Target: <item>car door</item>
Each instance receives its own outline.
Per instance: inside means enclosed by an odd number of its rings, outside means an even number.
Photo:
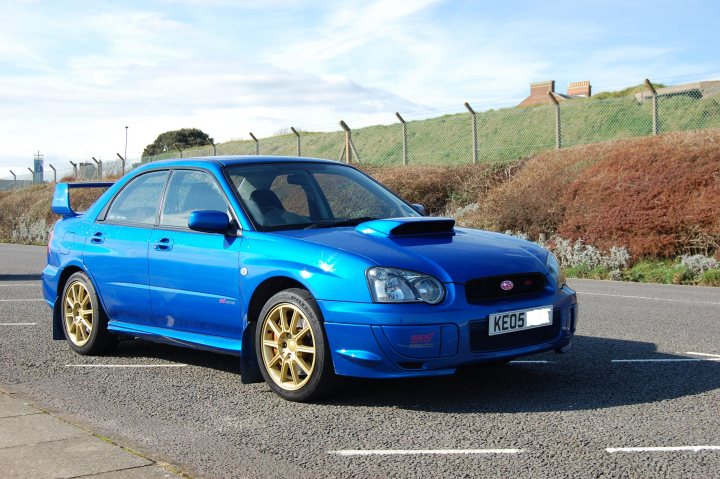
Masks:
[[[206,171],[178,169],[172,172],[161,210],[159,224],[150,236],[149,262],[150,297],[154,320],[157,326],[195,333],[234,338],[242,337],[242,302],[240,296],[239,254],[241,238],[234,234],[230,235],[193,231],[188,228],[188,219],[191,212],[199,210],[213,210],[229,212],[227,199],[213,176]]]
[[[95,222],[86,243],[83,254],[83,260],[96,285],[107,314],[111,320],[150,325],[152,320],[150,305],[148,273],[148,242],[159,212],[160,202],[169,172],[165,170],[150,172],[140,175],[133,179],[110,201],[108,209]]]

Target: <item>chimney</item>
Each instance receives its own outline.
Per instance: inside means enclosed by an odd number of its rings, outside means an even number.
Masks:
[[[530,95],[517,106],[522,107],[527,107],[540,104],[547,104],[552,101],[548,98],[548,93],[554,93],[555,87],[555,80],[550,80],[548,81],[538,82],[530,84]]]
[[[591,88],[590,81],[580,81],[578,82],[573,82],[569,83],[567,93],[568,96],[591,97]]]
[[[547,93],[555,91],[555,80],[550,80],[548,81],[538,82],[530,84],[531,90],[530,96],[532,97],[543,98],[547,97]]]

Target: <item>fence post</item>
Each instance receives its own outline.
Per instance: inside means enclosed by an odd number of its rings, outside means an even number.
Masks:
[[[345,132],[345,144],[344,148],[345,154],[345,162],[349,164],[352,163],[352,145],[351,130],[347,124],[342,120],[339,123]]]
[[[255,154],[256,156],[260,154],[260,150],[259,141],[252,132],[248,133],[255,143]]]
[[[55,168],[52,164],[49,164],[49,166],[53,171],[54,180],[53,183],[57,183],[57,172]]]
[[[213,147],[213,156],[217,156],[216,150],[216,146],[212,138],[208,138],[207,137],[206,142]]]
[[[121,162],[121,175],[124,175],[125,171],[125,158],[123,158],[123,156],[118,153],[116,153]]]
[[[473,139],[473,152],[472,156],[474,165],[478,162],[478,153],[479,149],[478,140],[477,124],[476,113],[472,107],[470,106],[468,102],[463,103],[471,115],[471,123]]]
[[[97,173],[96,175],[98,180],[102,180],[103,178],[102,164],[102,160],[98,160],[94,157],[91,157],[94,162],[96,163],[97,167]]]
[[[407,166],[409,162],[408,157],[408,144],[407,129],[407,125],[405,121],[401,115],[396,111],[396,116],[402,125],[402,150],[403,166]]]
[[[562,147],[561,126],[560,105],[558,101],[555,97],[552,92],[548,92],[549,97],[555,105],[555,131],[556,149],[561,149]]]
[[[9,171],[13,177],[14,178],[13,183],[13,189],[17,189],[17,178],[15,173],[11,170],[9,170]]]
[[[656,136],[659,132],[659,119],[657,98],[657,94],[656,90],[648,78],[644,82],[650,91],[652,96],[652,134]]]
[[[301,157],[301,140],[299,132],[293,127],[291,125],[290,130],[295,134],[296,138],[296,156]]]
[[[70,163],[73,167],[73,177],[76,181],[78,177],[78,172],[77,163],[72,162],[74,161],[69,161]]]
[[[36,184],[35,181],[35,173],[32,169],[28,167],[28,171],[31,173],[32,179],[32,183],[33,185]]]

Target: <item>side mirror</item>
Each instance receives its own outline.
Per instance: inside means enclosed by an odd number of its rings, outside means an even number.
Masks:
[[[198,210],[191,213],[188,220],[188,226],[191,230],[214,233],[226,233],[230,225],[230,221],[226,212],[210,210]]]
[[[423,216],[426,216],[426,211],[424,206],[420,204],[411,204],[412,208]]]

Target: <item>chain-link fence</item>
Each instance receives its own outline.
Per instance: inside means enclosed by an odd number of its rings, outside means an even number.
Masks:
[[[385,124],[351,130],[347,125],[337,131],[327,132],[307,132],[290,128],[272,137],[233,141],[183,150],[171,150],[159,155],[128,161],[126,170],[138,164],[167,158],[218,155],[266,155],[314,157],[381,165],[457,165],[461,164],[514,161],[546,150],[677,131],[720,127],[720,81],[706,81],[655,90],[648,81],[644,90],[628,95],[606,94],[585,98],[556,95],[547,99],[547,103],[525,108],[509,107],[478,112],[466,104],[467,111],[428,119],[414,119],[397,114],[386,118]],[[79,162],[56,170],[46,169],[43,175],[43,182],[75,180],[90,181],[120,176],[123,166],[120,160],[104,162],[94,160],[90,162]],[[29,172],[0,180],[0,189],[18,188],[39,182],[39,177]]]

